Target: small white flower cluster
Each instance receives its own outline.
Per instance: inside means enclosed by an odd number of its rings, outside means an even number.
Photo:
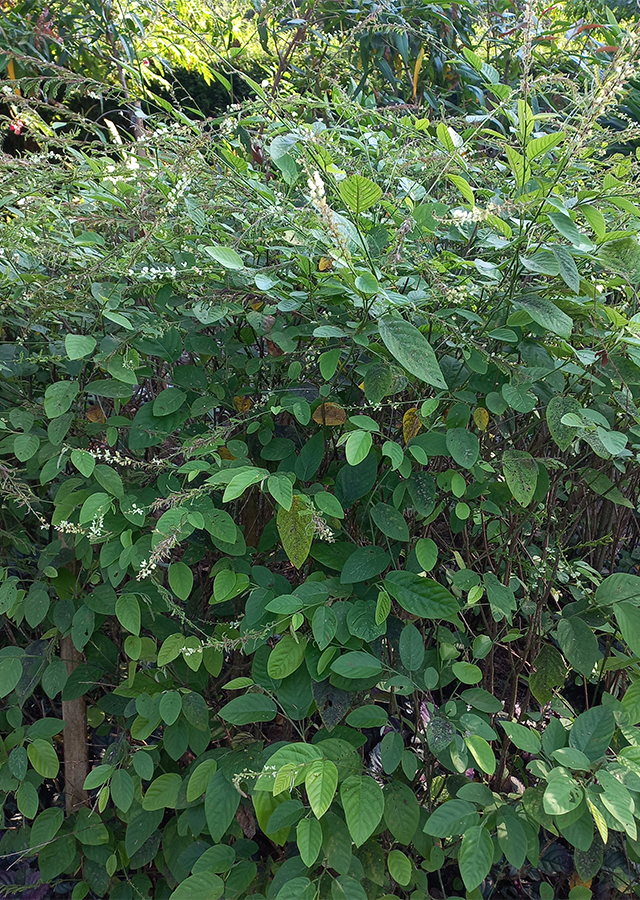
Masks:
[[[151,576],[157,566],[152,564],[149,560],[143,560],[140,565],[140,568],[136,580],[139,581]]]
[[[61,533],[76,534],[85,534],[86,530],[82,526],[72,523],[67,520],[62,520],[56,527],[57,531]],[[42,527],[48,527],[47,525]]]
[[[172,549],[179,543],[179,528],[171,533],[162,541],[158,543],[152,551],[148,559],[142,560],[136,579],[138,581],[150,576],[162,561],[170,557]]]
[[[310,198],[313,205],[318,209],[326,198],[325,187],[320,173],[316,170],[308,179],[307,183],[309,188]]]
[[[315,535],[321,540],[331,543],[335,543],[335,537],[332,530],[318,513],[313,513],[313,523],[315,531]]]
[[[105,536],[105,532],[103,532],[104,519],[104,515],[99,515],[95,514],[93,518],[88,533],[89,542],[93,542],[98,540]]]
[[[458,225],[481,222],[486,219],[489,212],[478,207],[476,205],[471,209],[458,208],[451,211],[451,217],[453,224]]]
[[[309,196],[312,204],[318,213],[322,222],[332,238],[336,247],[342,256],[346,258],[350,258],[350,251],[347,240],[341,231],[333,212],[326,199],[325,187],[320,174],[317,170],[308,179]]]
[[[174,212],[177,208],[181,199],[183,198],[188,191],[192,180],[183,174],[176,182],[169,192],[166,207],[167,214],[168,213]]]
[[[137,502],[133,501],[128,512],[135,515],[146,515],[146,509],[137,505]]]
[[[128,275],[131,277],[135,276],[143,280],[152,281],[165,277],[176,278],[178,271],[175,266],[143,266],[139,271],[132,268],[128,269]]]

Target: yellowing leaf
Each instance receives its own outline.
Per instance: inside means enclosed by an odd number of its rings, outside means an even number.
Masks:
[[[423,62],[425,55],[425,51],[424,47],[421,47],[415,63],[413,75],[413,92],[412,99],[415,100],[417,92],[418,81]]]
[[[581,887],[590,888],[592,883],[592,879],[588,879],[587,881],[583,881],[577,871],[574,871],[571,877],[570,882],[570,886],[573,890],[574,887]]]
[[[291,508],[287,511],[283,506],[279,509],[276,521],[278,531],[285,551],[292,565],[298,569],[303,565],[310,551],[315,529],[313,518],[313,511],[307,498],[300,494],[294,494]]]
[[[264,306],[264,302],[260,300],[254,299],[249,303],[251,307],[254,311],[258,311]]]
[[[344,424],[347,418],[346,411],[340,405],[330,402],[326,402],[319,405],[312,415],[313,421],[319,424],[334,426]]]
[[[474,410],[473,417],[474,422],[477,428],[481,431],[486,431],[489,421],[489,413],[485,408],[479,407]]]
[[[105,423],[106,419],[105,415],[100,406],[95,405],[88,408],[86,412],[86,417],[89,421],[94,422]]]
[[[251,409],[253,402],[251,398],[246,396],[234,396],[233,401],[234,405],[236,409],[239,413],[244,413]]]
[[[322,272],[332,269],[333,265],[333,259],[330,257],[322,257],[319,262],[318,266],[318,270]]]
[[[228,448],[223,446],[219,448],[217,452],[221,459],[232,460],[237,459],[228,449]]]
[[[417,408],[410,408],[404,413],[402,426],[404,440],[406,444],[422,430],[423,426],[418,414]]]

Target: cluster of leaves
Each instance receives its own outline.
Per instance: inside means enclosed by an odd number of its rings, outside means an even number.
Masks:
[[[256,103],[229,116],[217,132],[204,131],[179,111],[171,123],[148,121],[142,140],[95,149],[57,140],[3,170],[0,378],[2,516],[0,782],[6,821],[0,856],[11,861],[36,857],[41,879],[77,897],[336,899],[505,895],[516,880],[529,897],[589,900],[592,882],[631,896],[640,859],[640,579],[633,571],[640,469],[639,199],[635,158],[603,154],[609,135],[595,121],[621,85],[596,82],[580,116],[554,116],[510,88],[475,53],[464,55],[494,105],[490,121],[444,121],[366,111],[336,89],[329,105]],[[64,720],[80,713],[87,719],[86,762],[65,753],[72,739]],[[617,25],[619,80],[637,47]]]

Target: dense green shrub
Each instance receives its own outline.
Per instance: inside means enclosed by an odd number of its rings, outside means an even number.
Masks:
[[[600,83],[569,104],[564,119],[543,111],[535,78],[523,97],[471,51],[465,55],[492,101],[490,118],[468,122],[364,111],[336,88],[330,105],[291,98],[278,109],[264,97],[207,133],[178,111],[172,123],[147,122],[143,141],[110,144],[105,152],[61,141],[3,167],[0,366],[2,520],[0,778],[6,821],[0,852],[25,881],[29,860],[45,882],[78,898],[335,898],[509,896],[589,898],[598,883],[623,896],[636,893],[640,807],[640,579],[635,575],[640,438],[639,202],[636,158],[606,155],[609,134],[597,124],[632,72],[637,40],[617,29],[620,51]]]

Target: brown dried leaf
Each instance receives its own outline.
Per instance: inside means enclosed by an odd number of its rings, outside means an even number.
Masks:
[[[346,411],[340,405],[330,402],[326,402],[319,405],[312,415],[313,422],[329,426],[337,426],[345,423],[347,418]]]

